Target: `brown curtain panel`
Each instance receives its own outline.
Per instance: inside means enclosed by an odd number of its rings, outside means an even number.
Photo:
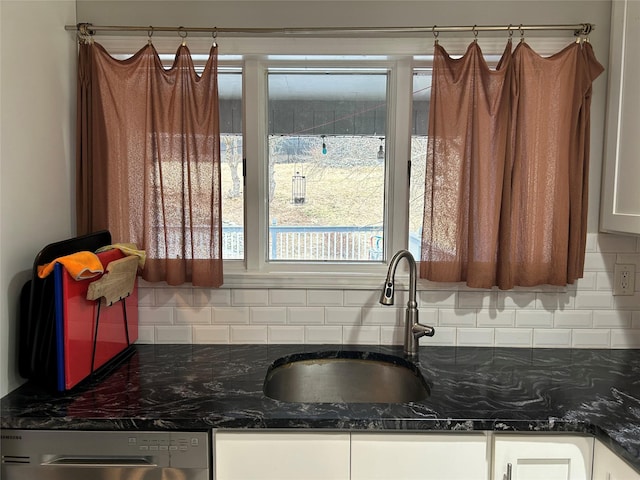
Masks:
[[[523,41],[513,51],[510,40],[496,68],[488,68],[475,41],[461,58],[454,59],[439,45],[435,46],[428,138],[425,199],[420,276],[428,280],[444,282],[465,282],[469,287],[510,289],[515,286],[564,285],[582,277],[586,237],[589,146],[589,115],[592,81],[603,71],[588,43],[573,43],[554,56],[543,59]]]
[[[222,243],[219,112],[217,77],[217,47],[213,46],[201,76],[196,73],[188,47],[180,45],[171,69],[164,69],[153,45],[149,44],[125,61],[113,59],[99,44],[93,42],[80,45],[78,75],[76,192],[78,233],[83,234],[102,229],[110,229],[114,242],[132,242],[146,251],[147,260],[142,277],[151,282],[165,281],[172,286],[191,281],[194,286],[218,287],[223,283]]]

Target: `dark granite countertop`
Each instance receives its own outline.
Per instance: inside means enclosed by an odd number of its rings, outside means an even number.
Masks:
[[[594,434],[640,472],[640,350],[599,350],[420,347],[420,368],[431,389],[431,396],[423,401],[400,404],[333,404],[287,403],[267,398],[261,390],[268,366],[278,358],[300,352],[332,350],[356,350],[401,355],[401,347],[366,346],[269,345],[138,345],[133,356],[103,378],[88,380],[68,393],[50,393],[28,382],[2,399],[0,426],[4,428],[42,429],[135,430],[157,429],[204,430],[211,428],[323,428],[327,429],[460,431],[481,430],[505,431],[570,432]]]

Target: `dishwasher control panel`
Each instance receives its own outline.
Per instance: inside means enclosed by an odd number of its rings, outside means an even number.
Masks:
[[[208,434],[203,432],[128,432],[127,437],[120,439],[122,449],[126,447],[126,451],[131,454],[150,455],[158,455],[169,454],[170,466],[179,468],[192,465],[195,460],[208,456]]]

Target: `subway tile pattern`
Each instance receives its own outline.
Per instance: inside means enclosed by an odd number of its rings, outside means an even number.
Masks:
[[[534,289],[518,288],[508,291],[471,289],[461,285],[429,283],[428,290],[419,291],[420,322],[436,327],[435,337],[420,339],[421,345],[471,346],[542,348],[640,348],[640,238],[606,234],[588,234],[584,277],[574,284],[559,288],[547,286]],[[408,298],[407,291],[398,291],[395,306],[387,307],[378,304],[379,290],[347,289],[205,289],[186,286],[168,287],[141,282],[139,290],[139,343],[250,344],[356,344],[395,345],[403,342],[404,306]],[[636,264],[636,293],[632,296],[613,296],[613,269],[615,263]]]

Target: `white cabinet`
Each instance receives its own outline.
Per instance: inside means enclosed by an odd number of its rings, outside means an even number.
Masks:
[[[593,437],[529,434],[518,435],[504,434],[495,434],[494,439],[494,455],[493,480],[591,480],[593,450]]]
[[[601,229],[605,231],[640,234],[640,189],[638,185],[640,177],[640,93],[640,63],[638,59],[638,45],[640,45],[640,2],[633,0],[617,0],[612,2],[612,14],[607,111],[607,122],[606,143],[603,162],[603,184],[601,204]]]
[[[596,441],[594,451],[593,476],[593,480],[640,480],[640,475],[600,441]]]
[[[381,433],[283,432],[245,432],[218,431],[214,433],[215,480],[330,480],[334,479],[369,480],[487,480],[489,473],[489,456],[487,452],[487,438],[485,434],[447,434]]]
[[[351,438],[351,480],[487,480],[489,473],[489,463],[487,451],[487,437],[483,434],[424,434],[402,433],[354,433]]]
[[[348,480],[350,467],[350,433],[296,432],[224,432],[214,432],[215,456],[215,480]]]
[[[593,480],[640,480],[640,475],[601,443],[597,442],[594,450],[594,438],[589,436],[529,433],[519,434],[487,433],[343,432],[314,431],[213,431],[215,480],[488,480],[591,480],[593,467]]]

